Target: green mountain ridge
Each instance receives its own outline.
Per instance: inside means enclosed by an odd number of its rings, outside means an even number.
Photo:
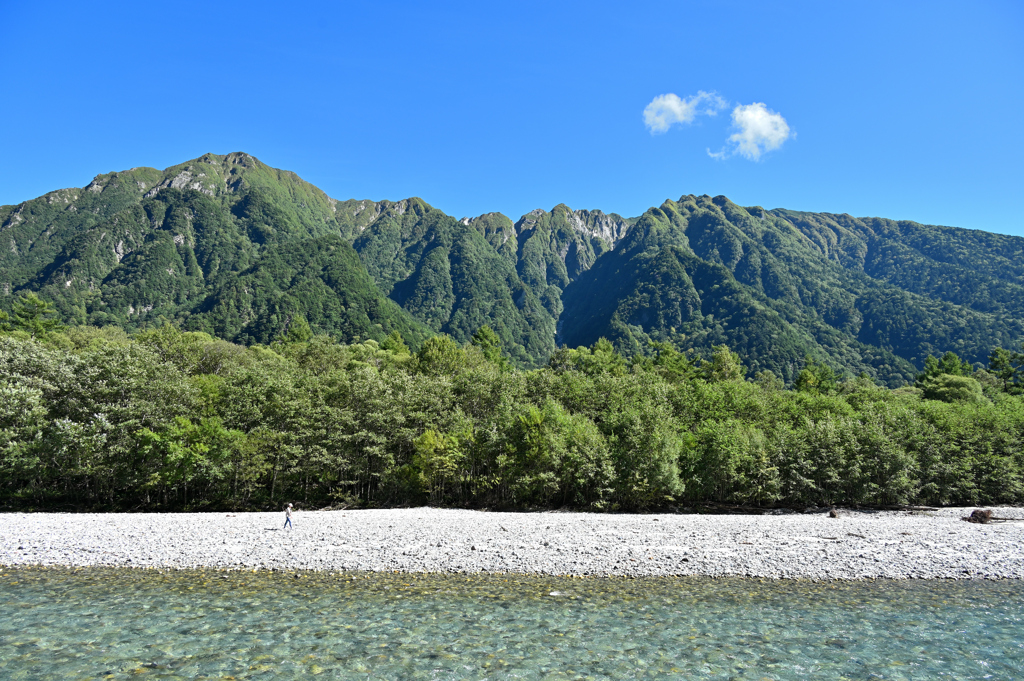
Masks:
[[[5,291],[33,290],[54,303],[63,317],[71,323],[122,326],[132,330],[167,319],[190,329],[205,330],[228,339],[246,342],[270,342],[297,313],[306,317],[316,330],[345,338],[381,338],[398,330],[415,345],[433,333],[381,293],[348,243],[339,237],[336,201],[292,173],[270,168],[249,155],[237,153],[221,156],[210,154],[160,172],[146,167],[98,176],[85,189],[56,191],[19,206],[0,208],[0,230],[11,240],[11,249],[0,262],[0,275]]]
[[[889,237],[884,239],[864,229],[865,222],[843,216],[844,221],[861,226],[859,242],[853,232],[822,228],[839,223],[826,214],[796,221],[791,212],[741,208],[724,197],[686,196],[645,212],[617,248],[566,293],[563,338],[568,345],[586,345],[605,335],[626,351],[640,352],[652,339],[704,348],[723,342],[738,351],[752,369],[768,369],[791,381],[806,354],[853,373],[865,372],[893,386],[909,379],[927,355],[952,350],[974,362],[983,362],[993,346],[1016,346],[1024,335],[1015,290],[1022,278],[1009,264],[996,272],[1006,277],[1003,281],[988,279],[987,309],[969,306],[969,295],[940,297],[941,291],[927,295],[890,284],[890,278],[913,279],[913,269],[937,261]],[[872,249],[892,249],[903,246],[902,260],[890,259],[882,278],[862,267]],[[672,276],[666,260],[688,253],[694,255],[679,262],[688,277]],[[1004,252],[1013,252],[1024,240],[1010,236],[998,241]],[[674,296],[683,306],[668,315],[674,323],[663,322],[666,302]],[[938,235],[962,237],[966,230],[930,227]],[[724,269],[712,277],[701,265],[715,264]],[[925,228],[906,222],[906,231]],[[996,303],[1006,314],[992,313]]]
[[[447,333],[463,344],[484,323],[495,329],[505,353],[519,366],[541,366],[558,345],[588,345],[605,336],[626,354],[649,353],[652,341],[666,341],[705,357],[722,342],[739,353],[750,371],[770,370],[790,382],[808,354],[844,373],[864,373],[892,386],[909,381],[926,356],[951,350],[972,362],[984,362],[992,347],[1018,347],[1024,335],[1024,239],[955,228],[845,215],[738,206],[724,197],[684,195],[633,218],[557,205],[549,211],[534,210],[515,221],[497,212],[459,220],[414,197],[398,201],[336,200],[291,172],[272,168],[238,151],[224,156],[211,154],[166,169],[140,168],[99,175],[83,189],[61,189],[15,206],[0,206],[0,307],[8,309],[19,292],[32,291],[52,302],[67,323],[120,326],[132,330],[168,321],[243,343],[271,342],[300,314],[315,331],[346,340],[377,339],[397,330],[414,346],[433,333]]]

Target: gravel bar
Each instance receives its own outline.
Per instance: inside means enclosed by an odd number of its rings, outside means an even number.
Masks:
[[[146,568],[189,568],[460,573],[522,573],[589,576],[732,576],[811,579],[932,578],[1024,579],[1024,508],[993,508],[995,516],[1020,520],[1016,522],[973,524],[961,521],[972,509],[946,508],[935,511],[840,511],[837,519],[824,511],[767,515],[531,513],[504,513],[430,508],[294,512],[292,529],[282,529],[284,513],[82,514],[8,513],[0,517],[0,566],[112,566]]]

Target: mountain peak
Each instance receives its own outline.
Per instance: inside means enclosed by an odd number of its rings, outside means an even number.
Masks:
[[[512,221],[501,212],[488,212],[472,218],[467,216],[460,219],[459,222],[468,226],[483,221],[492,222],[490,221],[507,222],[511,225]]]

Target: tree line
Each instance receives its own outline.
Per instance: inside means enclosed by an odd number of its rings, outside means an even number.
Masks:
[[[268,509],[291,500],[311,507],[429,505],[508,509],[565,508],[616,511],[671,509],[710,502],[759,506],[1023,503],[1024,499],[1024,352],[995,348],[986,368],[975,368],[952,353],[928,359],[915,384],[890,391],[865,377],[839,377],[829,366],[808,358],[791,387],[767,370],[748,377],[738,355],[721,345],[705,360],[663,343],[628,361],[603,339],[590,347],[558,349],[541,370],[513,369],[494,331],[482,326],[465,346],[445,335],[431,337],[413,352],[396,331],[384,340],[344,344],[313,334],[300,318],[274,343],[247,347],[168,325],[130,335],[117,327],[63,327],[53,320],[49,305],[29,294],[0,320],[0,505],[9,509],[142,510]]]

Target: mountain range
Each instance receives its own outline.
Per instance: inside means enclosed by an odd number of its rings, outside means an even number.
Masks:
[[[1018,347],[1024,337],[1024,238],[902,221],[740,206],[723,197],[685,195],[632,218],[562,205],[525,214],[516,222],[498,212],[457,220],[416,197],[398,201],[336,200],[291,172],[271,168],[246,153],[211,154],[162,170],[139,168],[99,175],[85,188],[60,189],[17,205],[0,206],[0,308],[8,309],[21,292],[33,291],[54,304],[66,324],[116,325],[132,331],[168,321],[239,343],[268,343],[282,336],[300,316],[316,331],[347,341],[383,338],[396,331],[414,348],[431,335],[444,332],[464,343],[483,325],[489,325],[516,366],[542,366],[557,346],[591,345],[604,336],[626,355],[650,352],[653,342],[666,342],[704,357],[722,343],[739,354],[750,373],[767,369],[790,383],[809,356],[847,374],[865,374],[893,387],[911,380],[927,355],[953,351],[970,362],[984,363],[993,347]]]

